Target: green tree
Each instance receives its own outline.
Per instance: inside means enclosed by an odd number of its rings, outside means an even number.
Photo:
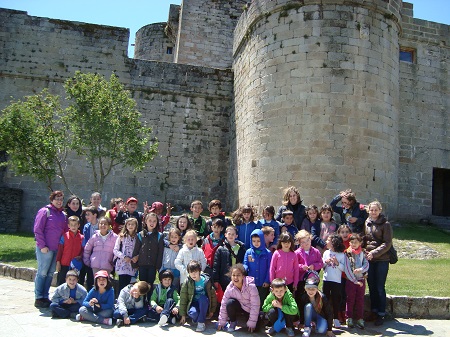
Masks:
[[[73,78],[66,81],[64,86],[67,94],[67,99],[72,100],[64,120],[70,131],[69,137],[70,146],[77,154],[85,157],[91,166],[94,180],[94,190],[102,191],[106,179],[116,165],[123,165],[131,168],[135,171],[142,170],[148,162],[152,160],[156,154],[158,145],[155,139],[151,138],[152,129],[139,121],[141,115],[136,108],[136,102],[132,99],[130,94],[119,81],[116,75],[112,74],[109,81],[97,74],[77,72]]]

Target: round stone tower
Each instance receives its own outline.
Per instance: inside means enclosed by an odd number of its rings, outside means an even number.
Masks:
[[[232,153],[237,169],[231,180],[238,188],[234,190],[239,204],[250,202],[261,207],[267,204],[280,205],[283,188],[292,185],[299,187],[304,203],[320,205],[330,201],[341,189],[352,188],[361,202],[366,203],[377,197],[391,216],[396,215],[399,147],[398,130],[399,108],[399,44],[401,1],[397,0],[308,0],[298,1],[276,0],[254,0],[242,15],[236,27],[233,50],[235,82],[235,139],[236,153]]]

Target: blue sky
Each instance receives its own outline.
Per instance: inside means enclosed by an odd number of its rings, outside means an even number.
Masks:
[[[130,29],[130,44],[134,43],[134,37],[137,30],[143,26],[151,23],[162,22],[166,22],[168,17],[169,4],[180,4],[182,0],[130,0],[126,1],[108,0],[79,0],[73,1],[51,0],[0,0],[0,7],[27,11],[29,15],[76,21],[122,27]],[[414,3],[414,17],[427,20],[441,23],[450,24],[450,0],[410,0],[406,2]],[[132,47],[129,50],[132,56]]]

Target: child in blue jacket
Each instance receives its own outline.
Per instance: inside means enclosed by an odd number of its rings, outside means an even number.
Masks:
[[[242,207],[241,207],[233,213],[233,222],[237,229],[238,235],[238,239],[244,243],[245,247],[250,247],[250,241],[251,241],[250,237],[253,230],[261,228],[261,224],[254,221],[255,217],[255,211],[251,205],[248,204]]]

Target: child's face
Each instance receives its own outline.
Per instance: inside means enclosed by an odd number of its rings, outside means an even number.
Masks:
[[[321,213],[321,217],[324,222],[330,222],[331,220],[331,212],[329,210],[325,210]]]
[[[361,242],[359,240],[355,239],[354,239],[350,241],[350,246],[351,248],[356,250],[357,249],[361,246]]]
[[[146,220],[147,229],[148,231],[152,231],[156,228],[158,220],[157,219],[155,216],[148,216]]]
[[[105,220],[101,220],[103,221],[99,222],[99,227],[100,233],[101,235],[105,235],[107,234],[109,229],[109,225],[107,221]]]
[[[184,237],[185,243],[188,248],[192,248],[196,245],[197,237],[193,235],[189,235]]]
[[[161,215],[163,211],[163,207],[157,207],[156,209],[155,207],[154,213],[158,214],[156,215]]]
[[[186,230],[188,226],[188,221],[187,219],[183,217],[184,218],[179,218],[178,221],[178,229],[179,227],[180,231],[182,231]]]
[[[219,214],[221,210],[219,207],[220,206],[212,206],[210,210],[211,214],[214,216],[220,215]]]
[[[318,291],[318,288],[312,287],[314,288],[305,288],[305,290],[309,297],[314,297]]]
[[[70,289],[74,289],[78,281],[78,278],[75,276],[70,276],[66,277],[66,282]]]
[[[126,227],[128,232],[130,233],[134,233],[137,229],[136,222],[134,221],[129,221],[128,223],[127,221]]]
[[[135,284],[130,290],[130,295],[134,298],[139,298],[141,296],[138,288]]]
[[[200,279],[200,271],[196,270],[198,271],[195,271],[189,272],[189,276],[195,281],[199,281]]]
[[[295,205],[297,204],[299,200],[298,199],[298,195],[294,192],[290,192],[289,195],[289,202],[291,205]]]
[[[311,241],[310,237],[308,237],[300,239],[300,244],[303,249],[303,250],[308,251],[310,250],[311,245]]]
[[[245,210],[244,212],[243,210],[243,215],[242,215],[244,220],[246,223],[250,221],[251,217],[251,211],[247,210]]]
[[[341,201],[342,207],[346,209],[349,209],[351,206],[350,201],[346,198],[342,198]]]
[[[161,284],[166,288],[170,287],[171,283],[172,283],[172,279],[169,277],[165,277],[167,278],[163,278],[161,281]]]
[[[90,200],[91,204],[97,208],[100,206],[101,202],[101,200],[102,200],[100,196],[96,195],[94,196],[92,196]]]
[[[97,283],[98,288],[105,288],[107,285],[107,278],[103,277],[98,277],[96,281]]]
[[[92,213],[93,212],[88,211],[87,210],[85,214],[86,220],[90,223],[95,223],[97,218],[97,215]]]
[[[178,244],[180,239],[180,236],[175,233],[171,233],[169,236],[170,245],[171,244]]]
[[[220,237],[220,234],[222,230],[222,227],[215,224],[211,227],[213,233],[215,237]]]
[[[203,207],[199,204],[196,204],[191,207],[191,211],[194,218],[198,218],[199,216],[203,211]]]
[[[127,209],[129,213],[132,213],[136,211],[137,207],[137,203],[133,201],[130,201],[127,205]]]
[[[381,212],[380,208],[376,205],[372,204],[369,208],[369,214],[371,218],[372,219],[377,220]]]
[[[284,241],[286,242],[281,242],[282,250],[285,251],[289,251],[291,246],[291,242],[289,241]]]
[[[265,240],[265,242],[270,243],[274,242],[274,238],[275,236],[274,232],[270,232],[269,234],[265,234],[264,236]]]
[[[261,244],[260,238],[255,236],[256,237],[253,237],[251,238],[253,246],[256,248],[258,248],[262,245]]]
[[[343,240],[344,241],[348,241],[348,238],[350,234],[350,230],[349,230],[346,228],[342,228],[339,232],[339,234]]]
[[[286,225],[290,225],[292,224],[294,219],[293,215],[288,214],[290,215],[285,215],[284,219],[283,217],[284,222]]]
[[[228,243],[233,244],[235,244],[234,243],[236,239],[237,235],[235,231],[236,230],[229,229],[231,230],[227,230],[225,234],[225,238],[227,239]]]
[[[331,243],[331,239],[329,236],[326,241],[326,245],[327,249],[333,250],[332,241]]]
[[[281,299],[283,298],[285,293],[286,293],[286,287],[277,287],[272,289],[272,293],[274,294],[277,299]]]
[[[79,228],[79,222],[75,221],[69,221],[69,230],[74,233],[77,233]]]
[[[311,222],[313,222],[317,219],[317,215],[318,215],[316,211],[317,210],[312,209],[307,212],[309,218]]]
[[[243,282],[244,276],[240,270],[238,269],[233,269],[231,276],[231,280],[235,286],[239,287],[240,288],[242,286]]]
[[[273,217],[274,216],[270,213],[266,211],[263,211],[263,217],[266,222],[268,222],[272,221]]]
[[[68,205],[70,209],[74,212],[76,212],[79,208],[79,204],[80,206],[79,200],[75,198],[76,199],[72,199]]]

